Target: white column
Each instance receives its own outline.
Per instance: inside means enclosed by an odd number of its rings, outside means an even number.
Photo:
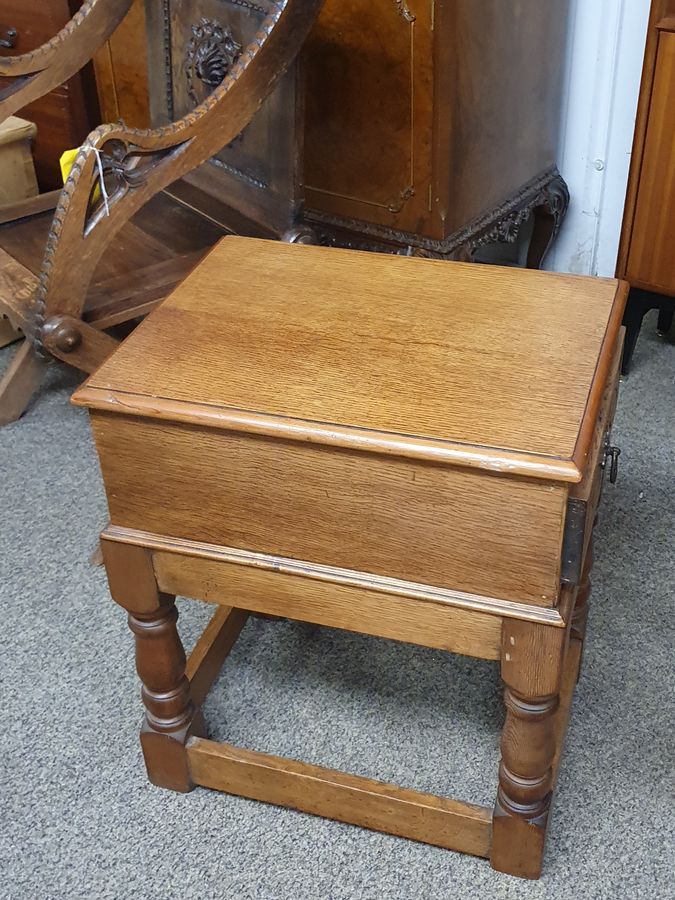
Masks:
[[[559,156],[559,167],[570,188],[571,204],[561,233],[546,262],[546,268],[556,271],[607,276],[614,276],[618,251],[650,5],[650,0],[571,0],[563,110]]]

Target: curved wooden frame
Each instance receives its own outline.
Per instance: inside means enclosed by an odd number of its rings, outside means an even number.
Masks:
[[[81,8],[56,36],[35,50],[18,56],[0,58],[0,76],[9,80],[0,88],[0,121],[4,119],[69,79],[87,63],[95,52],[109,37],[124,17],[131,5],[132,0],[85,0]]]
[[[104,125],[92,132],[80,150],[57,207],[48,241],[34,311],[34,326],[29,335],[37,346],[86,371],[92,371],[113,351],[116,341],[81,320],[87,290],[97,263],[113,237],[145,203],[165,187],[201,164],[241,133],[298,54],[321,7],[323,0],[277,0],[252,42],[246,47],[219,87],[195,110],[171,125],[152,130],[136,130],[119,123]],[[112,180],[107,201],[91,199],[100,183],[102,169],[107,183]]]
[[[28,339],[0,383],[0,425],[19,418],[39,384],[45,359],[54,356],[86,372],[93,372],[117,346],[117,341],[98,327],[83,321],[87,292],[96,266],[114,236],[144,204],[163,189],[207,160],[241,133],[296,58],[321,8],[322,0],[276,0],[252,42],[242,52],[224,80],[202,104],[177,122],[157,129],[137,130],[120,123],[103,125],[92,132],[81,148],[58,201],[38,282],[5,254],[10,271],[5,280],[17,285],[3,311]],[[12,96],[27,103],[28,91],[42,92],[73,72],[86,60],[81,53],[64,65],[63,50],[77,28],[80,40],[76,47],[88,44],[87,56],[111,32],[130,4],[130,0],[88,0],[79,15],[50,43],[34,54],[0,62],[0,74],[10,72],[23,81]],[[131,305],[115,318],[119,322],[142,314]],[[0,94],[0,116],[13,100]],[[302,228],[287,239],[304,242],[307,236]]]

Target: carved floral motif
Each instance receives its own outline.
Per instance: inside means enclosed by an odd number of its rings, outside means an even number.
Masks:
[[[187,79],[189,97],[196,106],[203,100],[204,89],[199,87],[199,82],[206,87],[206,93],[220,85],[239,56],[242,48],[233,36],[231,31],[217,22],[203,18],[198,24],[192,26],[192,36],[187,47],[184,67]]]

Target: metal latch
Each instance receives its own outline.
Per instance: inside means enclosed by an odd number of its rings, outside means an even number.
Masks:
[[[604,470],[609,462],[609,479],[611,484],[615,484],[618,476],[618,467],[621,450],[619,447],[611,445],[607,443],[605,450],[602,466]]]

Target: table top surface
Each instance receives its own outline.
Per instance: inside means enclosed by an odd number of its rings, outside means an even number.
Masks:
[[[230,237],[223,239],[170,297],[154,311],[75,395],[74,402],[87,406],[326,443],[333,443],[490,468],[512,468],[515,472],[569,481],[580,480],[589,420],[597,408],[617,340],[625,298],[624,286],[615,280],[558,275],[524,270],[419,259]]]

